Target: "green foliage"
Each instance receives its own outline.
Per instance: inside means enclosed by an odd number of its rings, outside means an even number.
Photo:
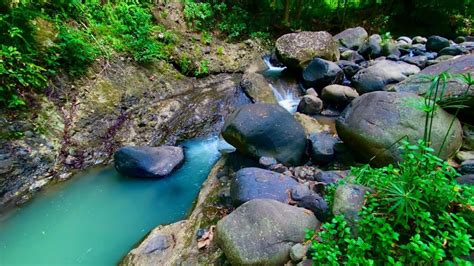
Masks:
[[[91,37],[85,32],[78,29],[62,25],[59,30],[56,45],[51,49],[49,61],[51,65],[48,66],[54,69],[62,68],[69,74],[72,76],[77,76],[85,74],[87,69],[100,54],[96,47],[92,42]]]
[[[169,59],[169,51],[176,41],[175,34],[154,23],[148,4],[154,1],[108,1],[104,4],[99,0],[83,1],[78,0],[66,1],[55,0],[49,1],[33,1],[21,0],[14,3],[0,2],[0,44],[2,48],[0,56],[2,63],[0,67],[0,107],[17,108],[28,104],[25,96],[31,91],[39,91],[45,87],[49,76],[62,71],[75,78],[86,73],[88,68],[99,57],[109,58],[113,53],[123,53],[129,55],[138,63],[147,63],[156,59]],[[41,47],[37,42],[37,29],[34,25],[36,19],[42,19],[51,24],[50,30],[54,32],[51,37],[52,44],[47,47]]]
[[[468,100],[468,94],[471,88],[474,84],[474,80],[470,73],[453,75],[448,72],[443,72],[435,76],[423,75],[422,78],[429,80],[431,83],[425,98],[419,100],[417,99],[411,99],[407,100],[406,104],[408,107],[415,108],[424,112],[425,112],[425,120],[423,141],[427,146],[431,146],[431,136],[434,117],[439,107],[446,109],[455,109],[456,111],[446,132],[442,143],[439,150],[438,156],[441,153],[450,133],[460,109],[467,107],[468,106],[463,104]],[[463,94],[458,97],[449,99],[445,98],[447,87],[447,82],[454,78],[458,79],[462,83],[467,84],[466,89]]]
[[[368,166],[353,168],[351,172],[356,183],[371,187],[374,192],[366,196],[366,203],[354,228],[350,228],[343,216],[337,216],[328,223],[324,224],[320,232],[306,233],[312,241],[311,250],[312,258],[315,264],[334,265],[342,264],[355,265],[372,265],[389,264],[393,265],[434,264],[442,263],[468,265],[464,259],[474,250],[473,229],[474,215],[473,204],[474,187],[457,184],[455,180],[457,173],[449,164],[432,154],[433,150],[420,142],[416,145],[412,145],[407,142],[403,143],[404,159],[397,167],[390,165],[376,170]]]
[[[431,0],[409,1],[375,0],[280,0],[242,1],[220,0],[184,0],[185,8],[185,17],[189,24],[200,30],[219,29],[231,39],[239,39],[248,37],[255,32],[263,32],[277,36],[284,32],[299,30],[328,30],[332,32],[336,32],[352,26],[363,26],[371,32],[389,31],[397,35],[443,35],[455,38],[454,34],[471,35],[474,10],[474,2],[470,0]]]
[[[208,64],[209,66],[209,61],[207,60],[202,60],[199,64],[199,65],[194,74],[197,77],[204,76],[204,75],[209,73]]]
[[[190,0],[186,0],[185,2],[184,11],[183,9],[185,19],[194,27],[201,30],[207,28],[213,22],[211,22],[213,15],[213,10],[211,4],[202,2],[197,2]]]
[[[179,67],[181,73],[185,74],[186,75],[190,74],[192,69],[192,64],[190,59],[188,55],[186,54],[182,54],[180,58],[178,67]]]
[[[20,96],[29,89],[40,90],[46,85],[46,79],[44,75],[45,69],[33,63],[31,58],[26,55],[19,52],[16,48],[11,46],[1,45],[0,56],[0,106],[11,108],[17,108],[26,105],[25,100]]]

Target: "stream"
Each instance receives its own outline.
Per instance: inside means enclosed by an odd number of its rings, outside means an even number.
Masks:
[[[132,247],[152,229],[158,225],[171,223],[185,218],[191,209],[203,182],[220,156],[217,148],[219,140],[215,137],[203,140],[192,140],[182,143],[185,149],[185,164],[169,177],[157,180],[145,179],[134,179],[120,176],[112,166],[98,168],[87,171],[67,182],[52,186],[38,194],[31,203],[15,209],[0,217],[0,265],[69,265],[73,264],[94,265],[112,265],[117,263]]]
[[[289,112],[293,114],[297,111],[298,103],[299,105],[300,100],[297,94],[293,90],[280,86],[275,85],[270,82],[269,84],[272,89],[274,95],[279,105],[286,109]],[[281,79],[282,73],[287,67],[274,66],[270,61],[270,56],[264,56],[263,59],[268,69],[262,74],[266,77],[272,79],[272,78],[277,80]]]

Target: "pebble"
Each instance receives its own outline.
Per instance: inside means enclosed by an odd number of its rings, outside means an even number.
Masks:
[[[293,262],[298,262],[302,260],[305,256],[307,251],[307,247],[306,247],[300,243],[296,243],[298,244],[293,245],[290,250],[290,257]]]

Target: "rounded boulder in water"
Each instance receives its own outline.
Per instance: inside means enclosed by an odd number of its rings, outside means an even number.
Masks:
[[[429,51],[438,52],[442,50],[442,49],[450,46],[449,40],[443,37],[439,36],[432,36],[427,39],[426,48]]]
[[[160,178],[168,175],[184,161],[184,153],[182,147],[166,146],[155,147],[137,146],[124,146],[114,153],[114,162],[116,170],[121,174],[126,176],[138,178]]]
[[[365,94],[353,100],[336,121],[336,127],[338,135],[343,141],[360,160],[367,161],[373,158],[371,163],[376,166],[382,166],[402,160],[401,151],[395,143],[406,137],[412,144],[423,138],[426,113],[416,107],[424,102],[424,98],[410,93],[399,93],[378,91]],[[436,155],[440,149],[449,126],[453,120],[453,116],[442,109],[438,107],[434,113],[431,137],[432,146]],[[447,159],[456,153],[462,143],[462,129],[459,119],[455,118],[439,157]]]
[[[282,107],[274,104],[249,104],[242,106],[229,116],[226,121],[223,128],[222,135],[225,140],[236,148],[239,152],[257,159],[263,156],[275,158],[278,161],[285,164],[294,165],[302,162],[304,157],[307,142],[304,130],[291,114]]]
[[[322,88],[326,86],[331,84],[340,83],[343,81],[344,73],[343,71],[336,63],[319,58],[314,58],[303,71],[303,81],[304,85],[308,88],[312,87],[315,88]]]

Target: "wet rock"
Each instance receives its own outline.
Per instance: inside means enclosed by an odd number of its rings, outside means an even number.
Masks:
[[[461,173],[466,175],[469,174],[474,174],[474,160],[467,160],[461,163],[460,171]]]
[[[325,131],[329,131],[331,129],[326,125],[324,125],[321,123],[316,119],[307,115],[298,112],[294,114],[295,119],[301,124],[302,128],[303,127],[306,134],[307,135],[314,133],[317,133]]]
[[[331,162],[334,158],[335,153],[334,150],[334,145],[338,140],[332,135],[328,133],[323,132],[323,133],[310,134],[309,139],[311,144],[310,157],[314,163],[321,163],[323,164]]]
[[[464,175],[456,178],[456,180],[459,184],[468,185],[474,185],[474,174],[470,174],[468,175]]]
[[[404,62],[396,62],[388,60],[382,60],[367,68],[357,72],[352,79],[352,81],[356,89],[359,94],[363,94],[369,92],[384,90],[387,85],[394,84],[404,80],[410,75],[418,73],[420,70],[418,67]]]
[[[348,171],[320,171],[322,172],[318,172],[315,176],[315,180],[326,184],[334,184],[343,179],[348,173]]]
[[[363,58],[369,59],[373,59],[379,57],[382,53],[382,45],[381,47],[382,40],[381,36],[377,34],[375,34],[370,36],[367,42],[359,48],[358,53],[365,57]]]
[[[429,51],[438,52],[442,50],[443,48],[448,47],[450,46],[449,41],[449,40],[443,37],[439,36],[431,36],[427,39],[426,48]]]
[[[297,206],[300,207],[307,209],[313,212],[318,220],[323,222],[327,220],[327,218],[329,215],[330,211],[327,203],[322,197],[315,193],[312,193],[312,194],[304,197],[300,200],[297,202]]]
[[[386,150],[405,135],[411,142],[415,142],[423,138],[424,130],[423,126],[425,119],[425,112],[416,108],[411,107],[406,103],[423,101],[423,98],[414,94],[406,93],[372,92],[361,96],[355,99],[345,110],[341,116],[336,122],[337,131],[339,136],[349,148],[363,160],[368,162],[374,155],[378,156],[371,162],[375,165],[385,165],[402,159],[398,147],[393,147],[388,150]],[[447,130],[446,125],[450,124],[453,116],[442,109],[438,108],[434,115],[432,135],[432,146],[435,150],[439,150]],[[459,120],[455,119],[454,123],[440,157],[446,159],[455,154],[461,145],[462,141],[462,130]]]
[[[334,200],[333,207],[332,211],[334,215],[344,215],[345,219],[353,226],[358,219],[358,214],[361,210],[364,204],[365,200],[365,195],[369,190],[368,188],[360,185],[350,184],[344,184],[338,186],[335,192],[334,196]]]
[[[274,93],[268,82],[262,74],[256,73],[245,73],[242,78],[242,81],[239,83],[245,92],[254,102],[259,103],[277,103]]]
[[[307,186],[301,185],[303,186],[297,186],[291,189],[291,198],[295,201],[301,201],[304,197],[312,195],[314,192],[310,190]]]
[[[337,61],[340,55],[336,42],[328,32],[322,31],[316,32],[302,31],[304,32],[286,34],[277,39],[275,46],[276,48],[276,53],[281,62],[290,68],[297,69],[303,69],[313,58],[318,57],[333,61]]]
[[[114,153],[114,162],[116,170],[123,175],[131,177],[142,178],[157,178],[167,176],[178,166],[183,162],[184,158],[183,150],[181,147],[165,146],[156,147],[134,146],[124,146]]]
[[[270,166],[269,170],[279,173],[284,174],[289,172],[289,168],[280,163],[276,163],[278,164],[275,164],[271,166]]]
[[[303,159],[306,146],[306,139],[304,130],[298,122],[294,119],[292,115],[283,108],[277,105],[263,104],[252,104],[242,106],[228,117],[223,128],[222,133],[223,138],[232,145],[240,152],[255,158],[259,158],[263,156],[272,157],[285,164],[299,164]]]
[[[319,96],[317,92],[316,92],[314,88],[310,88],[306,90],[306,94],[309,95],[313,95],[317,97]]]
[[[449,60],[453,59],[454,56],[448,55],[442,55],[444,56],[440,56],[433,59],[429,59],[427,62],[427,66],[435,65],[436,64]]]
[[[318,228],[320,224],[312,213],[302,208],[295,207],[278,202],[279,201],[258,199],[247,202],[225,217],[217,223],[217,242],[229,261],[233,265],[282,265],[290,260],[290,249],[294,244],[303,242],[305,239],[304,229],[314,229]]]
[[[454,42],[458,44],[462,43],[466,41],[466,38],[463,36],[459,36],[455,38]]]
[[[357,64],[361,63],[361,62],[365,61],[364,57],[361,55],[356,51],[351,50],[347,50],[341,53],[341,60],[345,60],[353,62]]]
[[[336,63],[319,58],[315,58],[315,59],[311,61],[303,71],[303,81],[304,85],[308,88],[312,87],[315,88],[322,88],[328,85],[342,82],[344,75],[344,73],[340,67]]]
[[[334,39],[339,42],[343,46],[353,50],[356,50],[364,44],[368,37],[368,33],[367,32],[364,28],[360,27],[355,27],[357,28],[349,28],[341,32],[334,36]]]
[[[351,87],[339,85],[330,85],[325,87],[324,87],[321,94],[321,98],[325,101],[336,103],[343,107],[350,103],[352,100],[359,96],[359,95],[356,90],[352,89]]]
[[[220,139],[218,143],[218,148],[217,146],[218,151],[222,154],[227,154],[232,153],[236,151],[236,148],[229,144],[229,143],[222,139]]]
[[[393,55],[399,57],[401,56],[401,52],[399,51],[397,43],[393,40],[389,40],[385,42],[384,42],[382,46],[382,55],[387,56]]]
[[[259,162],[259,164],[266,168],[270,168],[272,166],[277,164],[278,163],[274,158],[270,157],[267,157],[263,156],[265,157],[260,157]]]
[[[411,45],[413,41],[412,40],[412,39],[406,36],[399,36],[401,37],[397,38],[397,42],[400,44],[404,44]]]
[[[248,201],[255,199],[273,199],[284,203],[288,203],[290,199],[290,193],[292,189],[300,185],[297,181],[290,177],[282,174],[267,170],[258,168],[243,168],[236,173],[235,177],[232,181],[230,188],[231,197],[234,205],[238,206]]]
[[[323,101],[319,98],[317,96],[311,95],[304,95],[299,103],[296,111],[304,114],[313,115],[321,113],[323,106]]]
[[[457,161],[462,162],[469,160],[474,160],[474,151],[459,151],[458,153],[457,151],[456,157]]]
[[[418,55],[420,56],[405,56],[400,59],[405,62],[410,64],[415,65],[420,68],[424,68],[426,66],[428,59],[427,57],[423,55]]]
[[[464,42],[458,45],[465,49],[469,51],[470,51],[474,50],[474,41],[470,41],[468,42]]]
[[[446,47],[440,50],[438,54],[439,56],[446,55],[453,55],[451,56],[461,55],[469,52],[465,49],[460,46],[448,46],[450,47]]]
[[[448,71],[452,74],[469,73],[474,74],[474,55],[465,55],[455,59],[449,60],[427,67],[417,75],[414,75],[393,87],[394,90],[400,92],[409,92],[416,93],[423,96],[426,96],[431,83],[430,81],[425,79],[424,76],[429,75],[437,75],[445,71]],[[459,100],[460,96],[464,95],[467,89],[467,85],[456,78],[448,79],[444,96],[446,100]],[[474,122],[472,118],[474,115],[474,90],[471,88],[466,97],[462,97],[466,100],[461,103],[469,107],[460,109],[459,116],[461,120],[465,120],[467,122]]]
[[[306,255],[307,249],[308,248],[300,243],[298,243],[291,247],[290,252],[290,257],[293,262],[298,262],[302,260]]]
[[[463,146],[467,148],[467,149],[474,150],[474,126],[471,126],[467,124],[464,124],[463,127],[463,140],[464,138]]]
[[[348,79],[352,78],[358,71],[362,69],[362,67],[355,63],[350,61],[342,60],[340,60],[335,63],[343,70],[343,71],[345,75]]]
[[[425,44],[427,42],[427,38],[420,36],[416,36],[412,39],[412,43],[415,44]]]

